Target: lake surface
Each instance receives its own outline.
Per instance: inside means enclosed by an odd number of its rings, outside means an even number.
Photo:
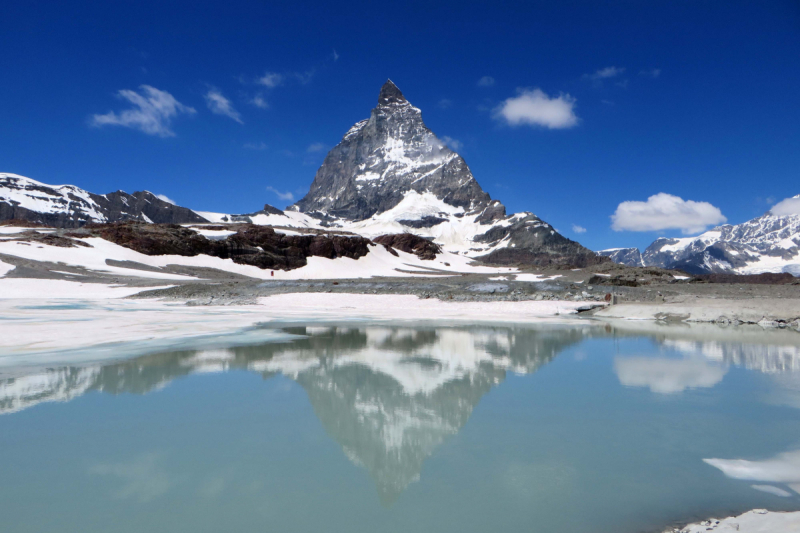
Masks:
[[[587,321],[580,325],[393,327],[366,324],[286,326],[258,344],[156,353],[93,365],[0,367],[0,530],[11,532],[311,532],[478,532],[501,531],[595,533],[659,531],[671,523],[732,514],[759,507],[800,511],[800,333],[710,326],[664,327],[648,324],[611,325]]]

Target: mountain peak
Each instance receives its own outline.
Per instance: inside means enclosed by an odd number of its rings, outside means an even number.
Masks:
[[[388,78],[380,90],[378,105],[382,105],[403,104],[408,102],[398,87]]]

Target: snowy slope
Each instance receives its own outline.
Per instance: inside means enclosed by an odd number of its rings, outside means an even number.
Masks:
[[[418,256],[399,251],[394,255],[381,245],[369,245],[369,254],[359,259],[341,257],[334,259],[314,256],[308,257],[306,266],[288,271],[278,270],[273,271],[236,263],[229,259],[200,255],[191,257],[175,255],[146,255],[97,237],[78,239],[90,246],[64,247],[20,241],[10,234],[0,235],[0,254],[42,262],[58,263],[57,271],[63,271],[65,267],[78,267],[89,273],[98,273],[109,276],[125,276],[167,281],[193,281],[194,277],[166,272],[124,267],[114,262],[131,262],[161,269],[170,265],[210,268],[258,279],[285,280],[308,279],[351,279],[356,278],[458,275],[464,273],[508,274],[518,272],[514,269],[472,265],[470,258],[446,252],[438,255],[435,260],[422,260]],[[17,284],[19,280],[0,278],[0,290],[4,283]],[[0,273],[5,274],[13,270],[3,262]],[[209,232],[199,228],[198,233]]]

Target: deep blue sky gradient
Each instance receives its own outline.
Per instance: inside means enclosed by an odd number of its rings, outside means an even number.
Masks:
[[[368,116],[386,77],[395,81],[435,133],[462,141],[462,153],[480,184],[512,211],[531,210],[567,235],[595,249],[616,246],[646,246],[658,233],[612,232],[609,217],[622,200],[643,200],[659,191],[714,204],[734,224],[764,213],[772,202],[800,193],[800,2],[669,1],[501,2],[172,2],[163,0],[99,2],[3,2],[0,11],[5,30],[0,34],[0,169],[54,184],[71,183],[95,192],[148,190],[168,195],[181,205],[203,210],[249,213],[267,203],[285,206],[267,187],[304,195],[325,152],[306,152],[314,142],[333,147],[352,124]],[[175,137],[163,138],[120,127],[89,127],[91,115],[129,107],[115,96],[120,89],[136,89],[144,83],[168,92],[198,113],[174,119]],[[576,99],[577,127],[561,130],[505,126],[492,117],[492,110],[522,87],[539,87],[551,96],[567,93]],[[242,115],[243,125],[209,111],[203,98],[210,84],[220,89]],[[285,74],[286,84],[263,92],[270,109],[259,109],[247,102],[260,88],[253,81],[268,71]],[[609,66],[625,67],[625,74],[597,85],[583,76]],[[493,87],[479,87],[476,82],[485,75],[497,80]],[[655,68],[662,72],[656,79],[639,73]],[[589,229],[584,235],[572,232],[573,223]],[[247,143],[267,146],[262,150],[244,148]],[[311,75],[303,84],[292,73]]]

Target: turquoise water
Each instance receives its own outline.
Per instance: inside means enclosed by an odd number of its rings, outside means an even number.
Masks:
[[[284,328],[295,336],[257,345],[153,354],[94,366],[1,368],[0,383],[0,530],[11,532],[216,532],[220,531],[341,532],[476,532],[497,531],[614,533],[660,531],[668,524],[762,508],[800,511],[800,357],[800,333],[703,327],[674,329],[633,324],[620,326],[587,323],[579,326],[440,327],[324,326]]]

